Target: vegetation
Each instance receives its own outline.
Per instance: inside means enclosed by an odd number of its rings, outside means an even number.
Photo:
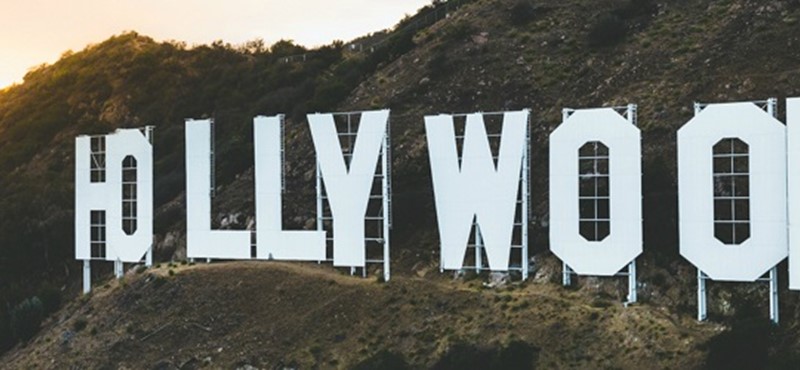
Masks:
[[[228,160],[218,166],[217,181],[223,187],[252,164],[252,135],[247,125],[255,115],[287,112],[291,121],[301,121],[307,111],[331,110],[363,79],[369,69],[389,59],[369,58],[344,58],[342,43],[309,51],[288,41],[280,41],[268,49],[255,45],[236,47],[219,43],[189,49],[178,43],[159,43],[135,33],[125,33],[77,53],[68,54],[54,65],[41,67],[27,74],[24,83],[0,92],[0,171],[0,238],[3,252],[0,256],[0,302],[13,305],[22,297],[36,293],[28,287],[41,279],[62,285],[69,276],[78,275],[77,265],[71,262],[73,254],[73,138],[79,134],[107,133],[118,127],[136,127],[155,123],[155,179],[156,208],[170,201],[182,192],[184,185],[183,156],[183,120],[187,117],[213,117],[219,127],[216,146],[219,158]],[[183,212],[168,211],[156,214],[157,231],[169,230],[182,223]],[[60,303],[50,288],[43,297],[46,313],[52,312]],[[389,43],[383,58],[396,57],[407,45]],[[305,55],[304,63],[285,63],[280,57],[300,53]]]
[[[613,352],[670,364],[688,356],[698,364],[705,355],[736,351],[740,337],[729,320],[753,296],[758,304],[752,316],[766,315],[762,285],[709,284],[710,324],[694,326],[695,270],[678,253],[675,131],[692,117],[692,101],[714,102],[800,95],[799,51],[794,36],[800,33],[800,8],[793,2],[716,1],[670,2],[648,0],[556,1],[491,0],[449,1],[428,6],[393,29],[311,50],[286,40],[268,46],[258,40],[235,46],[218,42],[194,47],[178,42],[159,43],[137,33],[125,33],[78,52],[65,53],[58,62],[31,70],[23,84],[0,91],[0,350],[13,346],[12,313],[21,303],[39,296],[44,316],[79,293],[80,267],[73,259],[73,138],[79,134],[106,133],[120,127],[155,126],[156,263],[184,259],[182,237],[185,228],[183,123],[185,118],[215,118],[218,196],[214,198],[214,223],[230,212],[252,217],[252,118],[255,114],[287,114],[286,223],[300,229],[313,216],[313,160],[306,155],[313,152],[303,120],[306,112],[392,108],[393,188],[392,270],[395,275],[412,274],[435,279],[438,241],[422,115],[439,113],[531,108],[532,207],[530,233],[537,291],[536,299],[519,298],[530,286],[496,295],[481,286],[482,275],[464,286],[472,294],[482,294],[504,320],[529,317],[527,328],[556,343],[567,332],[575,338],[591,338],[590,333],[611,333],[616,337],[640,334]],[[573,288],[547,291],[547,284],[558,281],[561,265],[548,253],[548,135],[560,121],[562,107],[614,106],[638,103],[643,155],[644,254],[639,258],[641,306],[629,307],[624,320],[606,323],[618,316],[625,286],[617,279],[582,279]],[[461,361],[455,342],[495,359],[501,349],[483,347],[483,340],[463,338],[468,331],[495,334],[505,330],[497,320],[480,328],[471,324],[492,319],[480,302],[467,302],[477,309],[447,332],[434,330],[435,324],[407,323],[394,333],[379,330],[395,317],[381,316],[373,327],[317,333],[321,339],[347,333],[342,343],[354,345],[350,338],[362,338],[364,353],[329,366],[345,366],[373,356],[376,363],[419,364],[424,355],[431,361]],[[799,295],[781,293],[782,330],[767,332],[767,361],[795,363],[800,334]],[[154,277],[144,269],[135,279],[148,278],[156,297],[140,307],[139,318],[175,307],[177,312],[189,305],[174,283],[188,277],[184,267],[172,264]],[[543,350],[537,355],[556,368],[553,356],[566,356],[574,367],[626,367],[628,357],[594,358],[573,348],[559,347],[557,352],[525,335],[526,343]],[[398,294],[387,299],[399,314],[434,311],[461,312],[453,302],[434,302],[429,296]],[[381,354],[374,332],[402,340],[421,354],[391,349]],[[84,312],[88,325],[80,334],[95,332],[98,338],[123,338]],[[305,351],[285,363],[326,355],[329,343],[302,343]],[[280,294],[258,307],[307,307]],[[723,336],[714,345],[699,346],[707,337],[694,335],[709,328]],[[157,329],[137,322],[127,325],[138,339]],[[546,313],[548,320],[575,320],[579,327],[553,323],[540,327]],[[100,288],[111,267],[101,266],[94,269]],[[544,301],[562,304],[548,313],[538,311]],[[380,285],[382,293],[395,290],[398,278]],[[72,328],[45,318],[44,327]],[[265,337],[273,328],[259,328],[251,337]],[[665,312],[679,326],[675,328],[656,312]],[[274,279],[264,282],[263,286],[284,289]],[[189,324],[191,338],[204,330]],[[59,333],[48,332],[51,343],[59,342]],[[680,335],[692,337],[692,346],[685,345]],[[349,308],[362,302],[345,301]],[[570,304],[579,295],[582,303]]]
[[[631,29],[637,26],[636,22],[648,21],[656,9],[656,4],[651,0],[628,0],[606,12],[601,14],[589,30],[587,38],[588,44],[595,47],[604,47],[613,45],[622,41],[629,31]]]
[[[113,282],[108,288],[98,286],[94,295],[66,306],[59,314],[65,319],[49,321],[33,341],[0,359],[7,368],[103,368],[105,364],[128,368],[152,368],[166,360],[178,368],[202,362],[202,368],[239,367],[272,368],[421,369],[489,369],[612,368],[616,366],[635,368],[690,368],[703,362],[705,352],[695,349],[720,332],[718,324],[699,324],[691,316],[673,314],[658,307],[643,306],[624,308],[619,304],[601,309],[591,307],[593,293],[586,291],[565,292],[555,285],[531,283],[512,289],[471,289],[472,282],[454,281],[446,275],[433,274],[424,278],[395,275],[390,284],[380,284],[371,279],[359,279],[316,264],[265,263],[256,268],[248,261],[177,266],[180,271],[157,287],[154,283],[168,272],[168,266],[126,276],[126,289]],[[637,338],[635,343],[623,347],[624,338]],[[527,301],[532,303],[518,311],[511,308]]]
[[[514,341],[505,346],[503,346],[498,349],[485,349],[477,348],[472,345],[461,343],[455,345],[449,349],[433,368],[437,370],[451,370],[471,368],[480,369],[515,369],[524,370],[536,368],[535,360],[538,358],[538,350],[527,343],[519,341]]]
[[[590,46],[607,46],[615,44],[623,39],[627,31],[627,27],[623,20],[614,14],[605,14],[599,18],[597,22],[591,28],[588,35],[588,42]]]
[[[402,356],[386,350],[383,350],[359,363],[352,368],[354,370],[387,369],[385,370],[405,370],[411,368]]]
[[[509,14],[509,18],[512,24],[516,26],[524,25],[531,21],[536,14],[536,10],[531,0],[518,0],[511,8]]]
[[[29,299],[24,300],[13,309],[10,314],[10,329],[15,339],[23,342],[29,340],[38,330],[43,318],[44,312],[43,306],[41,301],[37,296]]]
[[[301,121],[307,111],[333,109],[378,63],[384,63],[408,50],[408,37],[400,38],[369,58],[344,58],[342,42],[309,51],[289,41],[280,41],[268,49],[250,44],[240,47],[220,43],[188,49],[181,43],[159,43],[135,33],[125,33],[77,53],[68,54],[52,66],[43,66],[27,74],[24,83],[0,92],[0,144],[4,148],[0,161],[4,176],[1,187],[3,220],[0,235],[5,250],[1,257],[3,278],[25,274],[25,270],[43,271],[66,260],[72,249],[72,138],[78,134],[106,133],[118,127],[136,127],[155,123],[156,173],[155,191],[161,204],[174,198],[183,189],[182,126],[185,117],[212,117],[225,128],[217,134],[217,149],[221,158],[252,158],[252,141],[247,136],[250,119],[257,114],[289,113],[292,120]],[[245,160],[229,160],[219,167],[218,178],[224,185],[253,163]],[[282,57],[303,54],[305,63],[285,63]],[[50,151],[39,152],[43,146]]]
[[[221,188],[229,185],[252,166],[252,116],[286,113],[289,127],[299,127],[307,112],[334,110],[354,88],[382,66],[409,52],[415,45],[413,37],[417,31],[445,16],[440,10],[452,5],[441,3],[428,6],[400,22],[394,31],[382,33],[379,40],[364,39],[369,51],[353,53],[340,41],[313,50],[283,39],[268,47],[262,40],[254,40],[241,45],[232,45],[221,42],[190,47],[181,42],[158,42],[134,32],[123,33],[78,52],[66,52],[55,64],[38,66],[26,75],[23,83],[0,91],[0,198],[0,326],[8,325],[9,315],[2,307],[12,307],[35,294],[42,298],[44,316],[53,312],[60,304],[60,287],[71,287],[80,275],[79,265],[73,261],[73,209],[74,137],[80,134],[110,133],[117,128],[155,125],[155,231],[161,235],[183,229],[184,206],[173,202],[181,196],[185,185],[183,125],[186,118],[214,118],[216,126],[216,184]],[[0,350],[9,347],[14,340],[5,329],[0,334]],[[174,247],[156,251],[156,259],[171,259]]]

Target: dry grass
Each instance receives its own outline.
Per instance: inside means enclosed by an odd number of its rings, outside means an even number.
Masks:
[[[704,358],[704,352],[697,348],[719,329],[713,324],[697,324],[691,316],[677,316],[659,308],[646,306],[623,307],[619,302],[605,301],[598,305],[596,296],[582,291],[571,291],[550,283],[522,283],[499,289],[480,289],[477,280],[465,282],[434,274],[425,278],[399,276],[387,284],[342,274],[328,267],[309,264],[235,262],[156,268],[140,274],[133,273],[67,305],[28,346],[8,353],[1,361],[12,368],[122,368],[147,368],[160,365],[216,368],[245,364],[268,368],[283,364],[301,367],[348,368],[384,350],[400,355],[413,367],[430,367],[461,343],[484,349],[500,348],[513,341],[521,341],[538,350],[536,359],[540,367],[697,368]],[[87,327],[77,332],[72,329],[79,320]]]

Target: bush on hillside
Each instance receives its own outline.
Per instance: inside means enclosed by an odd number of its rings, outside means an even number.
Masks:
[[[657,7],[653,0],[629,0],[625,2],[598,17],[590,29],[587,37],[587,41],[590,46],[597,47],[602,47],[615,45],[624,39],[630,29],[634,29],[644,24],[648,23],[651,18],[657,11]]]
[[[510,21],[512,25],[519,26],[526,24],[534,18],[535,10],[531,0],[519,0],[510,8]]]
[[[60,308],[62,299],[60,290],[50,285],[44,285],[39,291],[37,297],[41,297],[40,298],[42,304],[43,312],[43,316],[46,316],[56,311]]]
[[[764,318],[748,318],[734,323],[732,329],[715,336],[708,343],[708,352],[706,363],[707,369],[761,369],[766,368],[768,359],[768,351],[773,324]]]
[[[15,342],[14,341],[11,331],[8,314],[4,311],[0,310],[0,353],[5,351],[12,347]]]
[[[627,27],[625,23],[621,18],[614,14],[605,14],[599,18],[591,27],[589,31],[587,41],[590,46],[597,47],[611,46],[621,41],[626,36]]]
[[[382,350],[359,363],[353,367],[353,370],[366,370],[373,369],[396,370],[401,370],[410,369],[410,367],[402,356],[395,353],[384,350]]]
[[[44,311],[42,301],[36,296],[25,300],[12,309],[10,316],[10,323],[11,331],[15,339],[23,342],[28,340],[34,336],[38,330],[42,321]]]
[[[539,349],[525,342],[519,341],[513,341],[507,345],[499,348],[482,349],[470,344],[459,343],[452,346],[437,362],[433,368],[439,370],[462,369],[470,368],[481,369],[505,369],[509,370],[518,369],[535,369],[539,354]]]

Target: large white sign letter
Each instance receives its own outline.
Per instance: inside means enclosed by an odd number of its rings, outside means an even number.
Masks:
[[[187,257],[196,258],[249,259],[251,255],[250,248],[250,232],[242,230],[211,230],[211,199],[210,195],[211,187],[211,125],[210,120],[187,120],[185,127],[186,159],[186,192],[187,214]]]
[[[153,184],[153,172],[152,146],[140,129],[121,129],[111,134],[103,136],[80,136],[76,138],[75,175],[75,255],[78,260],[103,259],[108,261],[139,262],[152,244]]]
[[[425,126],[428,143],[441,247],[442,266],[446,269],[461,269],[463,262],[473,221],[476,217],[483,239],[490,269],[494,271],[504,271],[509,269],[512,234],[527,136],[526,133],[529,111],[504,112],[500,149],[496,168],[492,155],[482,113],[467,115],[461,166],[459,165],[453,117],[449,115],[425,116]]]
[[[282,231],[282,186],[281,182],[282,160],[281,148],[282,116],[267,117],[259,116],[254,119],[256,208],[257,258],[263,259],[320,261],[325,259],[325,231]]]
[[[366,262],[365,229],[364,220],[377,165],[383,143],[389,116],[389,110],[363,112],[361,116],[353,152],[348,167],[345,163],[335,124],[333,114],[308,114],[308,120],[333,219],[333,248],[334,266],[349,266],[364,267]]]
[[[787,256],[786,181],[786,127],[752,102],[708,105],[678,131],[678,166],[680,254],[713,280],[753,282]]]
[[[611,276],[615,274],[639,255],[642,251],[641,170],[640,135],[639,129],[611,108],[575,110],[550,136],[550,238],[551,250],[575,272],[584,275]]]

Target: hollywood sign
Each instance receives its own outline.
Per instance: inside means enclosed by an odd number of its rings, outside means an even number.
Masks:
[[[307,115],[317,159],[317,226],[315,230],[283,230],[282,221],[283,116],[254,118],[256,230],[211,230],[211,197],[213,193],[213,121],[187,119],[185,128],[186,152],[187,257],[191,258],[324,261],[365,274],[369,263],[381,264],[384,279],[390,279],[389,249],[391,221],[391,206],[389,110]],[[698,268],[698,319],[706,318],[705,280],[753,282],[769,274],[771,319],[778,321],[776,265],[789,256],[790,289],[800,290],[800,220],[800,193],[800,98],[789,98],[786,126],[775,118],[776,100],[695,106],[695,116],[678,131],[678,170],[680,254]],[[428,116],[424,117],[439,233],[442,270],[518,271],[524,280],[528,274],[528,229],[530,206],[529,110],[507,112]],[[564,284],[569,284],[573,275],[628,276],[630,302],[636,302],[636,259],[642,251],[641,168],[640,132],[636,125],[636,105],[617,108],[564,110],[562,124],[550,135],[549,222],[551,251],[564,262]],[[116,274],[122,274],[122,263],[152,262],[153,187],[152,126],[144,129],[121,129],[109,135],[76,137],[75,258],[84,261],[84,291],[90,290],[90,260],[114,261]],[[502,120],[499,130],[489,132],[486,119],[493,114]]]

